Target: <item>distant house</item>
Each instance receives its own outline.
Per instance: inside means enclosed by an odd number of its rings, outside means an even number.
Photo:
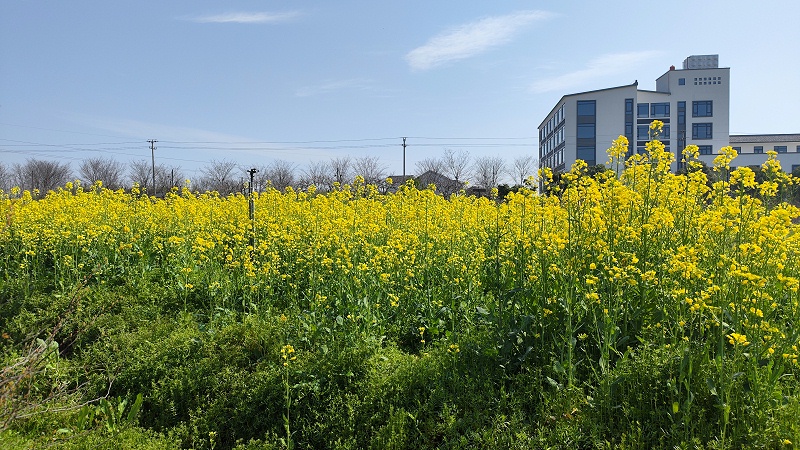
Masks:
[[[481,186],[471,186],[466,189],[466,194],[469,196],[483,197],[487,197],[491,194],[491,190]]]
[[[462,182],[451,179],[437,172],[429,170],[418,176],[402,175],[394,175],[390,176],[393,182],[392,187],[390,191],[394,192],[408,180],[413,180],[417,189],[426,189],[431,185],[436,186],[435,193],[447,196],[456,193],[465,188],[466,184]]]
[[[784,171],[792,173],[800,168],[800,134],[768,134],[764,135],[730,135],[730,144],[739,155],[732,165],[741,166],[759,166],[763,163],[766,151],[775,151]]]

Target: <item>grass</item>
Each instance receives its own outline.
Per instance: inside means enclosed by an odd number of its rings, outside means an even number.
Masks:
[[[38,200],[16,190],[4,195],[0,258],[0,355],[4,368],[0,382],[0,445],[11,448],[106,448],[121,442],[125,448],[261,449],[287,448],[790,448],[800,441],[798,376],[799,260],[798,209],[783,201],[795,185],[771,156],[758,183],[746,167],[732,170],[729,148],[717,162],[711,180],[694,166],[691,147],[684,156],[688,174],[670,174],[671,155],[655,140],[647,153],[630,159],[624,171],[586,176],[579,162],[542,196],[525,189],[500,201],[456,195],[448,199],[405,185],[395,194],[381,195],[358,179],[334,191],[270,191],[254,195],[255,221],[249,221],[248,197],[174,191],[161,200],[138,193],[69,185]],[[611,148],[612,159],[626,148],[620,140]]]

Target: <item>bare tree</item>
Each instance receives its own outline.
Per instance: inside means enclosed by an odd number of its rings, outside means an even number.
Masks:
[[[108,158],[97,157],[99,158],[91,158],[83,161],[79,168],[79,174],[82,180],[86,185],[90,185],[97,181],[102,181],[104,187],[114,190],[119,189],[123,187],[123,181],[124,165],[118,161]]]
[[[151,162],[144,160],[137,161],[132,161],[129,166],[129,177],[132,184],[137,185],[143,190],[147,192],[153,191],[151,175]]]
[[[509,168],[509,172],[513,179],[515,184],[524,185],[527,178],[535,173],[537,160],[532,154],[519,156],[513,160],[512,166]]]
[[[37,190],[43,195],[52,190],[69,182],[71,177],[71,170],[69,164],[55,161],[34,159],[29,159],[23,164],[16,164],[13,169],[14,173],[12,177],[14,184],[24,189],[32,191]]]
[[[12,181],[11,180],[11,171],[0,161],[0,190],[1,190],[7,193],[11,188]]]
[[[417,176],[421,175],[428,171],[441,174],[444,170],[443,160],[439,158],[429,157],[417,162],[416,164],[417,172]]]
[[[474,172],[476,184],[488,190],[489,190],[498,185],[500,180],[501,175],[505,172],[506,164],[504,160],[497,156],[484,156],[476,159],[474,165]]]
[[[362,176],[367,184],[371,184],[379,187],[385,183],[387,168],[380,163],[380,159],[376,156],[363,156],[356,159],[354,163],[354,170],[356,175]]]
[[[223,195],[241,191],[243,178],[241,173],[237,169],[236,163],[232,161],[218,161],[214,160],[207,166],[200,170],[202,175],[199,181],[199,190],[204,191],[215,191]]]
[[[339,183],[340,186],[349,183],[351,180],[351,160],[349,156],[344,156],[346,157],[332,158],[328,167],[330,172],[329,175],[332,183]]]
[[[461,183],[465,181],[464,179],[467,174],[468,169],[470,165],[470,153],[463,150],[454,151],[451,149],[445,149],[442,159],[443,164],[444,174],[456,181],[456,183]]]
[[[292,163],[282,160],[275,160],[268,166],[265,169],[264,179],[272,185],[276,189],[282,191],[295,184],[295,173],[296,165]]]
[[[314,185],[318,190],[323,191],[329,190],[332,183],[329,175],[330,171],[329,166],[326,162],[320,161],[311,161],[302,173],[300,183],[305,188]]]
[[[183,185],[185,178],[179,167],[168,167],[161,164],[155,165],[155,171],[156,187],[154,190],[152,180],[153,172],[152,161],[142,160],[137,161],[132,161],[129,166],[129,178],[131,183],[140,185],[138,186],[150,195],[162,195],[168,191],[173,187]]]

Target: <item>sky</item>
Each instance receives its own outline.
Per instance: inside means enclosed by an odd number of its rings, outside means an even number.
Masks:
[[[655,90],[655,79],[690,55],[719,54],[720,67],[731,67],[731,134],[800,133],[797,110],[800,100],[800,58],[794,44],[800,41],[800,3],[795,0],[741,1],[498,1],[450,0],[364,1],[212,1],[2,0],[0,7],[0,162],[9,166],[37,157],[69,163],[76,172],[81,160],[103,156],[125,162],[151,159],[150,139],[156,139],[155,162],[178,167],[192,179],[213,161],[234,161],[242,168],[262,166],[277,160],[291,162],[300,171],[311,162],[346,157],[378,156],[388,174],[403,174],[402,138],[406,136],[405,164],[407,174],[415,173],[418,160],[440,156],[446,149],[469,152],[472,157],[499,156],[510,162],[521,155],[538,155],[537,127],[562,95],[638,82],[640,89]]]

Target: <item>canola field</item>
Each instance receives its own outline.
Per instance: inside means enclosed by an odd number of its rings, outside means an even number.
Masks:
[[[770,154],[759,183],[749,167],[735,168],[734,149],[724,148],[709,175],[700,170],[692,146],[684,152],[684,174],[670,173],[673,156],[654,140],[646,153],[617,164],[628,148],[622,137],[609,151],[612,170],[590,177],[580,161],[556,183],[546,170],[540,179],[549,196],[525,188],[501,200],[457,195],[445,199],[426,187],[403,186],[385,196],[358,180],[327,193],[291,189],[225,197],[176,189],[164,197],[71,184],[38,200],[26,192],[6,192],[0,204],[0,348],[4,368],[0,384],[0,447],[39,448],[45,444],[68,448],[558,448],[787,448],[800,444],[799,328],[800,312],[800,210],[784,201],[796,184]]]

